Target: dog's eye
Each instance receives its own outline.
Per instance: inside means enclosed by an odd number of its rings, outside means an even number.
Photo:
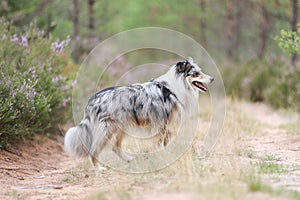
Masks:
[[[200,73],[198,72],[194,72],[193,75],[194,76],[196,77],[200,75]]]

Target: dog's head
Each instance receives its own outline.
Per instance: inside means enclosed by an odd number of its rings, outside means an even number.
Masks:
[[[211,83],[214,79],[214,78],[202,72],[201,68],[194,62],[192,58],[189,57],[185,60],[181,61],[176,64],[176,74],[183,77],[187,84],[190,89],[191,87],[191,89],[203,92],[207,92],[208,90],[207,86],[205,85]]]

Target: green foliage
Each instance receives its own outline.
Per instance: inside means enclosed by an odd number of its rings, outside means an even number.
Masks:
[[[277,82],[275,82],[272,88],[270,88],[268,96],[267,101],[276,107],[289,107],[293,105],[299,109],[300,107],[299,98],[300,100],[300,82],[299,84],[300,70],[296,69],[294,73],[287,73],[282,75],[281,79]]]
[[[300,53],[300,22],[298,25],[298,30],[295,32],[291,31],[281,30],[281,34],[280,36],[276,36],[275,39],[277,42],[279,47],[283,49],[288,53],[291,55],[296,53]]]
[[[130,29],[140,27],[147,27],[151,26],[169,28],[185,33],[204,45],[206,41],[205,46],[214,59],[224,59],[226,50],[229,42],[225,32],[228,32],[228,25],[226,11],[229,1],[219,0],[210,1],[206,0],[203,8],[199,0],[192,0],[188,1],[180,0],[173,1],[169,0],[161,1],[155,0],[151,1],[129,0],[117,1],[103,0],[94,2],[94,30],[89,30],[89,16],[88,1],[78,1],[79,13],[79,34],[78,43],[74,47],[78,52],[75,57],[77,61],[80,61],[81,54],[86,54],[91,50],[88,46],[90,36],[94,36],[100,40],[94,40],[94,44],[103,40],[116,33]],[[256,51],[259,47],[260,7],[263,3],[268,11],[268,36],[272,35],[277,34],[280,29],[290,27],[289,20],[291,13],[290,2],[285,0],[270,0],[263,2],[256,0],[250,1],[240,1],[232,4],[232,16],[237,24],[234,25],[234,32],[232,33],[234,46],[232,50],[234,60],[244,61],[248,61],[258,56]],[[35,21],[39,27],[51,33],[54,37],[64,38],[68,35],[74,35],[73,30],[74,8],[73,1],[66,1],[54,0],[48,1],[30,0],[6,0],[0,8],[0,14],[12,20],[17,23],[20,29],[24,29],[31,21]],[[280,52],[272,38],[268,37],[267,42],[266,55],[269,53]],[[203,18],[205,25],[201,27],[200,23]]]
[[[288,108],[290,107],[299,109],[300,107],[299,98],[300,100],[300,85],[299,81],[300,73],[300,69],[295,69],[293,73],[289,71],[291,67],[289,61],[285,59],[272,56],[273,57],[268,57],[264,60],[252,61],[246,64],[238,66],[232,65],[234,66],[229,67],[224,70],[225,84],[228,93],[235,95],[242,98],[248,99],[252,101],[264,101],[277,108],[281,107]]]
[[[300,85],[299,81],[300,73],[300,69],[291,67],[291,64],[284,59],[273,56],[274,57],[269,56],[262,60],[254,61],[241,66],[235,66],[226,69],[224,73],[228,77],[225,81],[229,93],[236,94],[240,97],[244,97],[253,101],[265,101],[277,108],[282,107],[286,108],[290,107],[299,109],[300,105],[299,101],[300,97]],[[280,47],[292,55],[300,52],[300,24],[298,24],[298,31],[296,32],[281,30],[281,36],[274,37]]]
[[[0,111],[0,147],[4,147],[7,143],[20,138],[55,127],[59,123],[64,122],[66,116],[64,113],[68,108],[70,100],[70,92],[71,82],[62,75],[64,68],[69,65],[68,58],[64,52],[64,48],[68,45],[69,40],[58,42],[51,42],[51,38],[45,38],[43,32],[31,25],[28,30],[21,35],[17,35],[15,27],[3,18],[0,21],[0,70],[0,102],[1,106]]]

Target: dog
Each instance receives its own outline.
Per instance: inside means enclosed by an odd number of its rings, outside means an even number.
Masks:
[[[176,127],[190,116],[197,108],[198,98],[199,92],[207,92],[208,89],[206,85],[212,82],[214,78],[204,73],[194,60],[190,57],[172,66],[166,73],[157,78],[151,80],[142,84],[137,83],[127,86],[123,86],[109,87],[94,94],[89,100],[85,109],[83,118],[78,126],[70,128],[65,135],[64,146],[65,150],[73,156],[82,157],[89,157],[94,166],[98,165],[101,170],[97,158],[101,152],[109,142],[113,144],[113,151],[123,160],[129,162],[135,158],[122,150],[121,145],[125,133],[133,128],[159,133],[160,137],[159,141],[163,147],[167,146],[170,140],[170,136],[176,131]]]

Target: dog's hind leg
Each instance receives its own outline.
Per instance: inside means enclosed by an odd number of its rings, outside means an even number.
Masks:
[[[112,135],[110,134],[108,134],[100,143],[97,148],[95,152],[91,155],[90,154],[90,159],[93,166],[98,168],[99,171],[103,171],[107,169],[106,168],[101,166],[98,160],[99,155],[104,148],[106,147],[107,143],[111,138]]]
[[[99,171],[103,171],[107,170],[106,168],[101,166],[98,160],[98,157],[100,153],[106,145],[107,141],[106,139],[99,147],[94,154],[90,156],[90,160],[93,166],[98,168]]]
[[[122,140],[125,134],[123,131],[118,131],[116,138],[115,144],[113,148],[113,150],[119,157],[128,162],[132,161],[134,158],[134,157],[129,155],[122,150],[121,146]]]
[[[91,156],[90,158],[91,164],[92,162],[93,167],[97,167],[100,172],[103,171],[107,170],[107,168],[100,165],[97,158],[95,156]]]

